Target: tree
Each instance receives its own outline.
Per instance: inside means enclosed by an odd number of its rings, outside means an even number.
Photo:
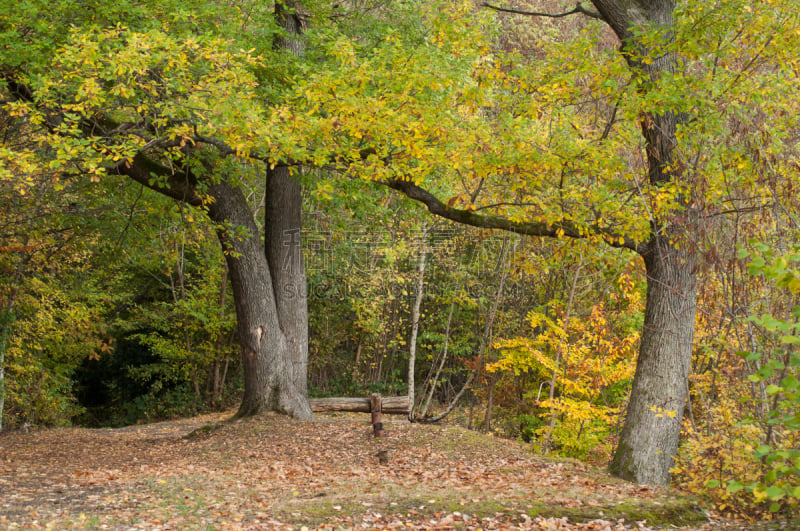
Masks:
[[[251,153],[253,134],[246,123],[261,128],[252,54],[236,49],[234,43],[214,35],[194,38],[196,19],[185,11],[176,12],[171,21],[137,29],[99,25],[73,29],[59,46],[48,39],[73,17],[102,17],[101,13],[72,12],[67,4],[68,15],[33,34],[15,12],[3,13],[2,25],[9,30],[3,39],[10,43],[2,57],[2,77],[9,113],[23,123],[40,148],[38,164],[47,164],[65,179],[88,175],[92,181],[111,175],[122,175],[175,200],[204,210],[215,224],[230,273],[245,375],[245,389],[239,416],[273,409],[303,419],[313,416],[306,398],[307,332],[303,289],[305,282],[299,238],[300,186],[288,167]],[[266,204],[267,237],[262,244],[253,210],[237,181],[268,165]],[[286,43],[300,42],[299,15],[278,4],[274,13],[277,55],[285,54]],[[52,62],[39,63],[41,56],[31,55],[20,44],[32,41],[32,47],[57,49]],[[34,2],[26,3],[23,15],[34,13],[33,20],[52,6]],[[4,147],[5,168],[16,155],[12,146]],[[238,94],[219,106],[215,94]],[[213,32],[214,19],[204,21]]]
[[[752,65],[768,63],[772,66],[761,74],[777,76],[776,67],[783,54],[768,36],[758,36],[759,31],[770,31],[764,16],[750,21],[755,26],[744,30],[742,21],[730,15],[729,6],[705,10],[700,6],[683,6],[681,25],[675,22],[675,1],[593,0],[597,13],[580,6],[568,14],[583,14],[607,23],[622,44],[618,51],[629,71],[628,81],[636,90],[621,95],[638,100],[637,112],[643,146],[647,184],[654,194],[664,194],[667,206],[659,205],[648,213],[649,228],[644,235],[627,236],[621,231],[605,227],[601,219],[588,224],[567,219],[527,222],[511,216],[493,216],[475,212],[476,208],[458,209],[446,204],[411,180],[391,179],[385,184],[426,205],[435,214],[461,223],[503,229],[533,236],[586,238],[595,236],[613,246],[633,250],[643,258],[647,276],[646,309],[637,366],[623,430],[611,466],[612,473],[640,483],[667,484],[680,436],[682,415],[688,392],[687,382],[691,365],[698,275],[703,244],[702,219],[716,213],[708,189],[708,167],[697,163],[700,156],[708,156],[708,146],[699,149],[687,144],[685,133],[701,131],[693,122],[707,120],[712,113],[701,109],[705,95],[693,93],[692,69],[698,67],[699,58],[715,60],[714,66],[730,60],[728,76],[711,77],[731,89],[740,79],[736,76],[754,75]],[[735,39],[730,33],[745,32],[759,47],[751,56],[721,58],[720,49],[702,50],[687,47],[689,29],[684,26],[692,17],[729,25],[717,37]],[[724,127],[725,117],[738,114],[727,109],[718,112],[716,125]],[[616,106],[602,137],[606,137],[614,126]],[[532,16],[551,16],[544,13],[510,11]],[[706,102],[721,107],[723,102],[717,97]],[[749,6],[737,4],[736,9],[753,12]],[[779,101],[787,101],[791,94],[781,93]],[[791,10],[775,18],[772,24],[788,15]],[[696,150],[698,159],[692,160],[690,155]],[[676,87],[677,83],[686,83],[682,89]],[[699,39],[690,43],[700,47]],[[743,83],[738,88],[751,89]]]
[[[308,339],[305,277],[300,245],[300,209],[303,193],[297,177],[300,162],[316,166],[341,157],[342,149],[317,157],[301,157],[291,126],[281,127],[283,92],[304,74],[306,15],[295,2],[279,2],[266,8],[254,3],[231,20],[222,7],[204,1],[177,6],[167,2],[102,4],[91,10],[66,0],[54,6],[31,0],[14,10],[0,11],[4,49],[1,64],[8,112],[29,130],[39,152],[6,148],[1,154],[6,165],[23,153],[34,164],[47,165],[65,179],[88,177],[92,182],[114,175],[124,176],[170,198],[204,210],[216,226],[228,266],[237,313],[246,387],[240,416],[272,408],[305,419],[311,414],[305,400]],[[260,165],[266,173],[264,246],[260,242],[258,225],[240,184],[252,178]],[[334,65],[338,64],[337,36],[319,32],[312,63]],[[318,13],[319,19],[350,17],[351,13],[339,8]],[[383,5],[377,5],[384,26],[393,25]],[[380,32],[360,36],[366,40],[383,38]],[[37,26],[28,26],[26,20],[38,20]],[[348,149],[343,158],[354,156]]]
[[[8,112],[25,122],[39,140],[39,158],[67,176],[121,174],[175,199],[206,210],[217,225],[231,272],[248,381],[243,415],[269,407],[303,416],[304,389],[300,385],[303,311],[290,296],[304,276],[292,251],[300,222],[294,216],[300,190],[289,174],[301,164],[332,167],[349,176],[381,182],[426,206],[433,213],[456,222],[541,237],[587,239],[640,254],[647,272],[648,294],[638,364],[625,427],[612,468],[620,476],[644,483],[666,483],[679,437],[692,349],[698,273],[707,239],[705,219],[756,204],[764,161],[779,167],[781,178],[796,171],[785,156],[792,141],[797,87],[793,86],[797,33],[781,31],[797,26],[795,9],[782,0],[768,9],[734,0],[712,5],[654,0],[594,0],[595,11],[579,6],[564,15],[586,15],[595,25],[574,38],[556,39],[525,54],[498,48],[491,39],[499,32],[487,14],[477,14],[469,1],[397,8],[397,14],[381,3],[370,33],[318,32],[313,66],[292,70],[293,54],[275,53],[273,32],[292,43],[303,18],[281,4],[258,50],[271,60],[262,60],[220,36],[213,22],[198,32],[197,19],[181,12],[167,23],[133,29],[103,25],[73,30],[56,51],[51,40],[31,38],[31,30],[12,13],[4,16],[2,76],[9,99]],[[278,231],[267,235],[264,254],[251,208],[237,184],[263,163],[269,165],[267,219]],[[17,155],[8,149],[0,154],[7,160]],[[622,43],[618,49],[608,45],[609,37]],[[751,131],[737,137],[728,131]]]

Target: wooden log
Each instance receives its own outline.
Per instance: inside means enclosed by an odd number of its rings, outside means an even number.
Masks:
[[[381,408],[382,413],[387,414],[408,414],[410,410],[409,397],[407,396],[387,397],[382,397]]]
[[[309,399],[313,412],[334,412],[338,411],[351,412],[363,412],[367,413],[371,412],[370,398],[366,397],[335,397],[331,398],[323,398]],[[400,396],[398,397],[382,397],[381,402],[381,411],[385,414],[409,414],[409,403],[408,396]]]
[[[334,397],[336,398],[324,398],[310,399],[310,404],[313,412],[334,412],[338,411],[357,412],[370,412],[370,402],[369,398]]]

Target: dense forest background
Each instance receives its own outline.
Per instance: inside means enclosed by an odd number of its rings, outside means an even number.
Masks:
[[[673,482],[709,498],[723,511],[767,516],[795,512],[800,501],[799,250],[798,141],[800,23],[791,2],[730,2],[680,2],[669,43],[641,61],[676,53],[681,68],[655,81],[636,79],[617,55],[619,40],[585,6],[566,18],[530,17],[531,12],[564,12],[559,2],[540,1],[515,6],[529,15],[504,14],[472,3],[354,2],[303,5],[307,49],[294,56],[276,47],[272,8],[252,2],[98,2],[90,10],[68,1],[54,2],[46,18],[38,1],[0,8],[2,67],[0,122],[0,414],[3,429],[68,425],[116,427],[237,406],[245,386],[228,260],[232,251],[219,242],[220,225],[202,210],[155,192],[159,176],[144,184],[115,171],[139,150],[159,148],[162,164],[211,171],[212,148],[232,150],[213,164],[239,188],[264,234],[264,164],[288,163],[302,187],[303,231],[288,235],[302,246],[306,284],[286,286],[284,296],[308,300],[308,391],[310,396],[362,396],[368,393],[407,394],[412,377],[416,420],[435,418],[460,398],[452,420],[531,444],[532,450],[607,464],[612,458],[628,403],[645,316],[647,273],[636,246],[658,227],[679,226],[693,213],[692,238],[673,233],[669,244],[696,254],[697,303],[690,376]],[[637,134],[652,116],[682,116],[676,135],[682,149],[668,169],[692,178],[659,183],[638,178],[651,154]],[[431,215],[396,179],[436,192],[452,211],[500,216],[515,230],[471,226]],[[100,141],[87,133],[84,117],[135,115],[148,134],[131,135],[113,123]],[[552,235],[520,231],[522,222],[552,226]],[[641,28],[641,42],[657,42],[664,30]],[[17,82],[21,72],[38,93],[28,99]],[[676,417],[674,408],[648,404],[658,418]]]

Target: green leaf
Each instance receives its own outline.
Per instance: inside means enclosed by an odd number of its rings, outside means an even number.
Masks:
[[[726,489],[727,492],[732,494],[736,493],[740,491],[744,488],[743,484],[737,481],[733,480],[730,480]]]
[[[768,454],[772,451],[772,448],[768,445],[760,445],[756,450],[754,454],[756,458],[760,458]]]
[[[770,361],[768,365],[771,369],[776,370],[784,370],[786,365],[779,360],[770,360]]]
[[[767,497],[771,500],[775,501],[780,499],[784,497],[786,493],[784,489],[776,485],[772,485],[766,489]]]
[[[782,387],[772,384],[771,384],[766,387],[766,393],[769,395],[774,395],[780,393],[783,389]]]
[[[744,352],[740,354],[745,357],[748,361],[756,361],[760,360],[762,356],[761,353],[755,352]]]
[[[770,377],[774,374],[774,370],[776,370],[769,364],[762,367],[761,368],[758,372],[758,376],[762,379],[757,381],[762,381]]]

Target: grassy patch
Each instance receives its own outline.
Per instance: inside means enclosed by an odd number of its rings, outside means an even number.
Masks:
[[[477,500],[473,502],[461,500],[454,496],[425,497],[419,492],[413,490],[402,492],[392,488],[390,491],[366,494],[357,492],[342,492],[333,499],[318,498],[314,499],[296,499],[273,505],[269,510],[280,520],[294,525],[317,526],[345,515],[356,520],[368,512],[375,512],[385,515],[392,515],[402,518],[421,519],[430,518],[437,514],[458,512],[468,514],[474,518],[482,518],[496,515],[511,508],[514,503],[491,499]]]
[[[498,498],[468,499],[454,495],[427,497],[412,489],[404,492],[394,489],[390,491],[366,495],[355,492],[341,492],[335,499],[296,499],[273,506],[270,511],[282,521],[296,525],[317,526],[345,515],[357,520],[368,511],[412,519],[427,519],[443,513],[460,513],[479,519],[501,515],[517,515],[526,514],[530,517],[556,518],[567,517],[572,522],[581,523],[599,519],[613,521],[624,520],[631,524],[644,521],[649,526],[669,528],[700,525],[708,521],[704,512],[689,500],[675,500],[668,502],[646,501],[595,507],[586,506],[570,507],[555,503],[540,502],[524,503],[519,500]]]
[[[223,425],[222,423],[213,423],[204,425],[190,432],[184,436],[185,439],[190,440],[205,438],[209,437],[215,432],[219,430]]]
[[[707,517],[702,509],[689,500],[675,500],[667,503],[651,501],[626,502],[598,507],[583,506],[577,507],[566,507],[562,505],[536,502],[525,512],[532,517],[566,517],[575,522],[586,522],[599,519],[617,521],[622,519],[629,523],[644,522],[649,526],[666,527],[679,527],[700,525],[708,521]]]
[[[342,515],[346,515],[357,518],[364,514],[370,507],[355,501],[314,499],[310,500],[297,500],[293,502],[278,504],[271,507],[270,511],[278,520],[291,523],[295,525],[318,526]]]

